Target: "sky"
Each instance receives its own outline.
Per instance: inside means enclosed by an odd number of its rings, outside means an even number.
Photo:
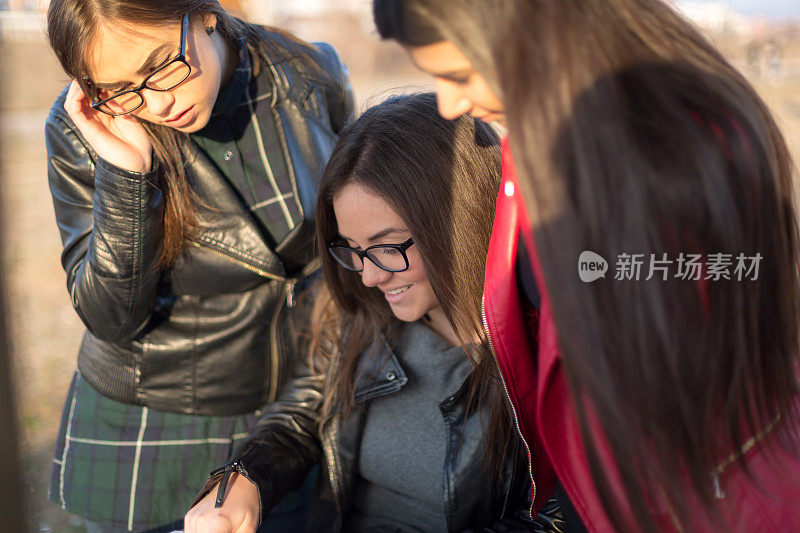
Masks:
[[[713,3],[726,5],[735,11],[748,15],[789,16],[800,16],[800,0],[691,0],[692,3]]]

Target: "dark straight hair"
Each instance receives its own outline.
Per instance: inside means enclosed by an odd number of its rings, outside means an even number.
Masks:
[[[202,16],[210,13],[217,17],[217,30],[234,49],[238,49],[241,40],[245,43],[255,61],[254,71],[264,67],[265,58],[276,53],[290,61],[302,62],[323,81],[328,81],[321,70],[308,57],[306,53],[314,47],[277,29],[269,28],[283,37],[281,44],[267,38],[261,29],[228,13],[217,0],[51,0],[48,10],[48,36],[50,44],[66,73],[77,81],[85,93],[91,98],[94,90],[88,75],[90,71],[87,56],[100,25],[111,21],[141,25],[178,25],[184,13],[190,15],[190,24],[197,23]],[[161,266],[169,266],[184,249],[187,242],[199,228],[198,209],[198,198],[194,195],[186,175],[185,164],[185,151],[188,135],[171,128],[141,120],[150,137],[156,159],[162,169],[160,183],[166,198],[163,228],[164,243],[160,259]]]
[[[431,29],[460,48],[504,102],[510,141],[553,310],[565,370],[596,486],[612,523],[625,530],[620,510],[629,508],[643,530],[655,528],[647,503],[665,500],[679,526],[693,523],[689,502],[699,499],[713,522],[715,512],[714,478],[729,455],[743,468],[748,440],[776,430],[797,455],[798,335],[800,331],[797,220],[789,153],[776,124],[755,90],[694,27],[662,0],[377,0],[376,18],[384,36],[406,42],[407,27],[391,22],[406,9]],[[718,253],[762,257],[757,280],[683,281],[678,280],[616,281],[610,278],[585,284],[576,277],[575,265],[582,250],[592,250],[612,261],[621,253],[667,254],[674,260],[678,253]],[[607,445],[627,499],[616,501],[596,449]],[[598,422],[602,437],[589,430],[588,414]]]
[[[435,95],[429,93],[392,98],[370,109],[343,130],[322,178],[316,209],[317,237],[326,289],[318,301],[316,320],[315,348],[321,355],[325,345],[333,347],[326,355],[342,358],[324,398],[323,421],[336,413],[346,417],[353,409],[357,365],[367,350],[383,336],[391,342],[400,324],[380,291],[363,285],[359,274],[342,268],[327,252],[326,244],[340,239],[333,206],[334,199],[345,186],[356,184],[381,197],[406,223],[417,247],[428,279],[445,314],[464,345],[478,343],[468,352],[476,366],[471,378],[470,390],[473,398],[487,406],[490,418],[486,446],[487,463],[499,474],[502,470],[511,427],[494,361],[485,344],[480,313],[485,263],[501,173],[500,152],[497,136],[490,126],[480,121],[463,117],[452,122],[438,116]]]

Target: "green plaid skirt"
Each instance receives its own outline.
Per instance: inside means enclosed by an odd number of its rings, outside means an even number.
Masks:
[[[102,396],[76,372],[67,397],[55,451],[49,494],[50,499],[66,510],[94,522],[140,531],[181,520],[203,484],[209,472],[229,460],[237,442],[246,437],[257,422],[256,414],[229,416],[203,416],[155,411],[146,407],[121,403]]]

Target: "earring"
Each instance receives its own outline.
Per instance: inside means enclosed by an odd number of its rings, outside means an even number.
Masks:
[[[209,26],[205,28],[208,35],[210,35],[215,31],[215,27],[213,26]]]

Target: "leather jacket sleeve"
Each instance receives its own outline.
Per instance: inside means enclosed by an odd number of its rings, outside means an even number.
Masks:
[[[310,469],[320,460],[321,451],[317,433],[328,361],[320,357],[311,361],[299,343],[289,348],[295,351],[294,364],[290,377],[277,400],[262,409],[258,427],[232,457],[231,461],[212,473],[193,505],[205,496],[223,477],[225,468],[232,466],[258,487],[263,519],[287,494],[300,489]],[[337,135],[355,115],[355,98],[347,69],[338,53],[329,43],[314,43],[319,52],[318,60],[325,71],[331,74],[334,82],[327,93],[327,111],[330,117],[331,128]],[[308,323],[314,292],[313,288],[304,296],[305,303],[296,307],[287,327],[296,328],[299,324]],[[306,336],[297,332],[288,332],[285,338],[298,342]]]
[[[262,408],[257,428],[233,455],[230,462],[211,473],[193,505],[200,501],[224,476],[226,468],[237,471],[257,486],[261,505],[262,518],[266,517],[272,508],[287,495],[300,489],[312,467],[320,461],[321,453],[318,431],[325,379],[330,365],[329,359],[322,357],[311,358],[305,345],[309,333],[298,330],[309,323],[312,299],[307,292],[301,296],[285,326],[290,329],[285,337],[292,340],[291,350],[296,354],[290,376],[277,400]]]
[[[62,263],[67,275],[67,285],[73,306],[90,332],[99,339],[123,345],[129,343],[148,321],[156,300],[156,288],[160,275],[157,265],[162,245],[161,234],[163,211],[163,196],[158,187],[158,169],[145,173],[130,172],[115,166],[98,157],[82,136],[63,108],[66,89],[56,101],[46,122],[45,133],[48,158],[48,177],[55,213],[63,244]]]

